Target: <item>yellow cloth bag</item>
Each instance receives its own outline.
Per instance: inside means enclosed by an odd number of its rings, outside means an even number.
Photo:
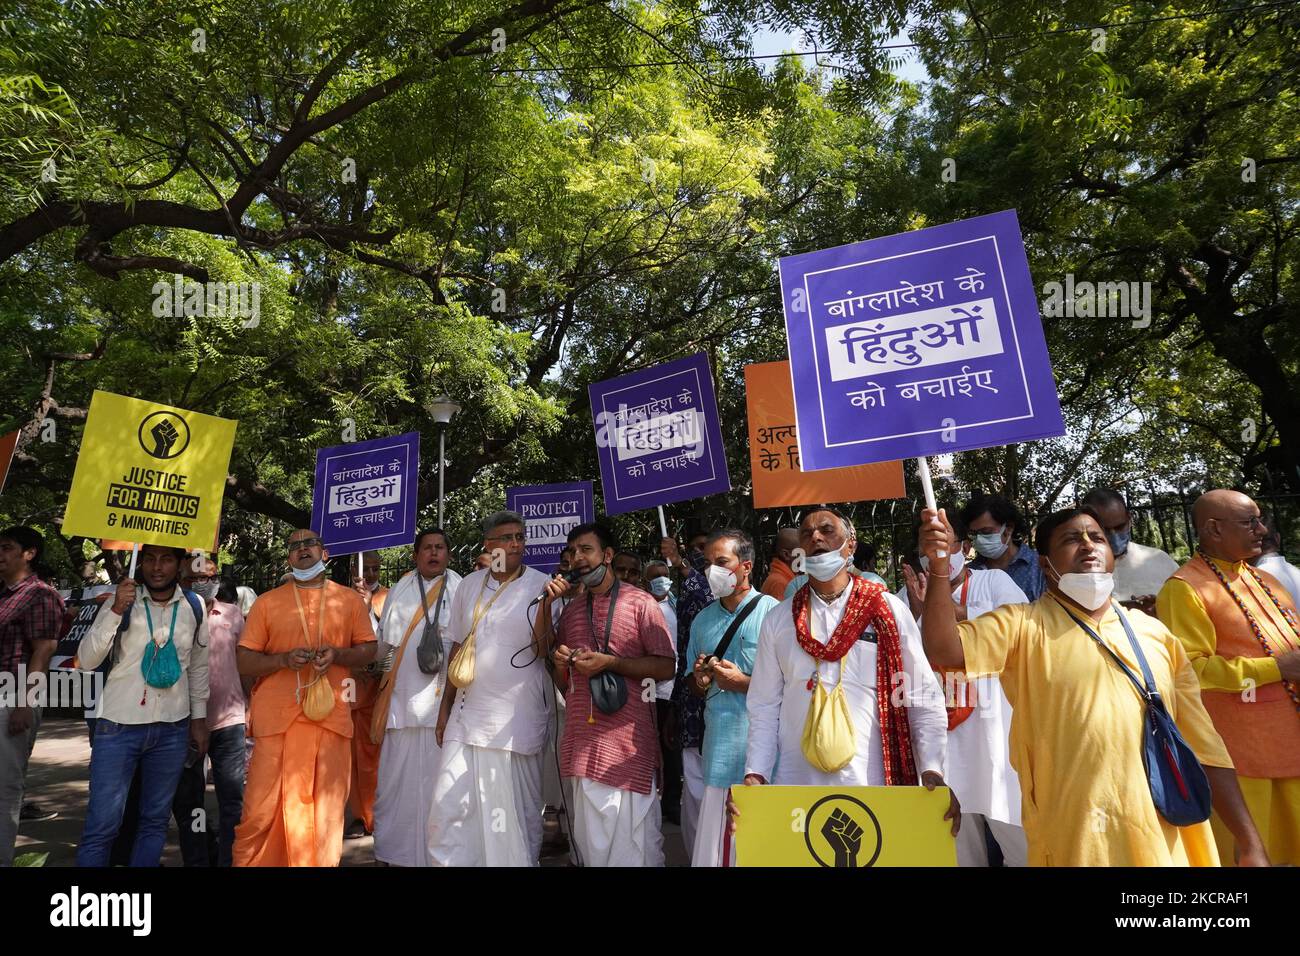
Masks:
[[[304,714],[308,719],[318,722],[329,716],[335,706],[335,696],[326,672],[320,672],[304,688],[301,682],[301,674],[296,674],[297,685],[296,695]],[[318,653],[323,645],[323,625],[328,588],[328,581],[322,584],[317,620],[316,633],[314,643],[310,637],[297,583],[293,585],[295,602],[304,638],[309,646]]]
[[[467,687],[475,680],[475,646],[478,626],[492,606],[510,584],[522,574],[522,564],[514,574],[502,582],[485,607],[482,602],[492,572],[486,570],[475,605],[471,627],[465,639],[459,646],[448,664],[447,679],[455,688],[462,689]]]
[[[855,732],[841,681],[828,693],[821,679],[819,662],[802,736],[801,749],[809,764],[820,771],[829,773],[838,771],[848,764],[856,753]]]
[[[329,716],[335,705],[335,697],[332,686],[323,672],[307,686],[305,696],[302,702],[302,711],[309,720],[320,721]]]

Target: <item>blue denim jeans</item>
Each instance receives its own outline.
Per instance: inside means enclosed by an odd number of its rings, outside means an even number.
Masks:
[[[90,772],[90,795],[84,831],[77,852],[77,866],[100,867],[109,865],[111,847],[121,825],[132,780],[138,768],[141,778],[138,825],[130,859],[130,867],[153,867],[159,865],[174,796],[186,755],[190,720],[186,718],[178,722],[129,725],[99,717],[94,732]]]
[[[218,828],[213,828],[205,813],[196,816],[195,811],[204,808],[206,788],[203,760],[198,760],[183,769],[173,804],[184,866],[231,866],[235,828],[241,817],[245,775],[245,725],[241,723],[210,732],[208,755],[212,763],[213,779],[218,805]],[[210,838],[214,832],[220,835],[215,839]]]

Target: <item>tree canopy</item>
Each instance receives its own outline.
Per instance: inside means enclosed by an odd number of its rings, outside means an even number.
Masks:
[[[1037,509],[1103,482],[1137,495],[1218,485],[1300,492],[1300,318],[1297,314],[1298,17],[1289,4],[1263,3],[1208,12],[1190,3],[971,3],[811,0],[712,3],[527,0],[520,2],[95,3],[34,0],[0,23],[0,316],[4,430],[23,430],[0,512],[57,532],[91,392],[97,387],[239,420],[222,529],[231,551],[268,554],[284,525],[306,523],[315,447],[415,429],[434,435],[424,404],[445,392],[465,408],[448,433],[449,525],[461,540],[512,483],[595,477],[587,383],[701,350],[710,354],[725,425],[734,493],[674,509],[682,521],[737,513],[749,507],[742,366],[786,355],[775,261],[778,257],[1007,208],[1018,209],[1035,282],[1151,282],[1151,320],[1043,316],[1069,434],[1063,439],[959,455],[954,490],[998,489]],[[201,314],[158,306],[175,277],[258,286],[257,317]],[[755,31],[805,29],[834,58],[751,59]],[[888,40],[906,26],[931,81],[904,83]],[[424,453],[420,502],[436,500],[437,455]],[[624,520],[629,534],[653,533],[649,516]]]

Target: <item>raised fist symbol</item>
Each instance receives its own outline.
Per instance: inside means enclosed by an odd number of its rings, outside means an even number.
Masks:
[[[173,423],[168,419],[163,419],[149,431],[155,442],[155,446],[150,453],[156,458],[165,459],[179,437],[179,432]]]
[[[861,847],[863,828],[856,824],[843,810],[836,808],[821,827],[822,835],[828,842],[835,853],[835,868],[857,867],[857,857]]]

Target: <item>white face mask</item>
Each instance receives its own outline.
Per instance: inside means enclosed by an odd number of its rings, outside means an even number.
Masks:
[[[805,556],[804,567],[809,576],[822,583],[832,580],[848,563],[848,559],[838,551],[830,551],[822,554]]]
[[[1114,588],[1113,574],[1099,571],[1082,573],[1072,572],[1058,575],[1058,586],[1062,593],[1080,606],[1090,611],[1094,611],[1105,605],[1109,600]],[[1048,566],[1056,572],[1049,559]]]
[[[716,599],[728,597],[735,592],[737,585],[737,579],[735,573],[729,569],[718,565],[710,565],[707,570],[707,578],[712,595]]]
[[[322,574],[325,570],[325,564],[323,560],[318,560],[316,564],[307,569],[291,568],[292,573],[295,579],[300,582],[306,582],[312,580]]]
[[[662,597],[670,592],[672,584],[671,578],[664,576],[660,576],[652,579],[649,583],[651,592],[656,596]]]
[[[1005,553],[1009,546],[1009,542],[1003,541],[1002,536],[1005,531],[1005,524],[998,532],[979,534],[975,535],[973,541],[976,552],[981,556],[988,559],[997,559]]]
[[[964,553],[960,551],[955,551],[949,555],[949,580],[955,580],[963,571],[966,559]],[[922,569],[928,572],[929,568],[929,559],[927,555],[921,555],[919,561]]]

